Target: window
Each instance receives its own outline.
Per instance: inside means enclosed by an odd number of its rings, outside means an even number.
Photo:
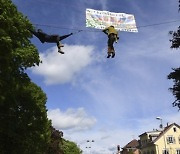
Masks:
[[[180,136],[178,137],[179,143],[180,145]]]
[[[175,127],[173,128],[174,132],[176,132],[176,128]]]
[[[180,149],[177,149],[176,152],[176,154],[180,154]]]
[[[143,145],[147,144],[147,140],[142,140],[141,144],[142,142],[142,146]]]
[[[171,136],[169,136],[166,138],[167,140],[168,145],[170,143],[175,143],[175,137]]]
[[[163,150],[163,154],[169,154],[169,150]]]
[[[144,140],[141,140],[141,144],[144,145]]]

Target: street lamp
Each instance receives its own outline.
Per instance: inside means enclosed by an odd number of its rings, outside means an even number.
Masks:
[[[87,142],[94,142],[94,140],[87,140]]]
[[[165,153],[163,154],[166,154],[166,144],[165,139],[164,130],[162,122],[162,118],[160,117],[156,117],[156,119],[161,121],[160,127],[162,130],[164,142],[165,149]]]
[[[156,119],[161,121],[161,123],[159,127],[162,129],[163,129],[162,118],[160,117],[156,117]]]
[[[92,148],[91,143],[96,142],[93,140],[87,140],[87,142],[90,143],[90,146],[88,147],[85,148],[90,148],[88,149]],[[90,152],[91,154],[91,151]]]

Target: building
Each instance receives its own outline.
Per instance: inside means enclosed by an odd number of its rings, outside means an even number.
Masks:
[[[140,153],[138,148],[139,146],[139,142],[138,141],[134,139],[135,140],[133,140],[126,145],[122,148],[121,154],[139,154]]]
[[[175,123],[171,124],[161,130],[154,130],[150,132],[146,132],[140,135],[139,134],[140,140],[140,150],[142,154],[180,154],[180,126]]]

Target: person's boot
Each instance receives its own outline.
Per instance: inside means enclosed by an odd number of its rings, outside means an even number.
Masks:
[[[108,54],[107,58],[110,58],[111,56],[111,54]]]
[[[62,54],[64,54],[64,52],[60,49],[58,49],[58,52]]]
[[[112,58],[116,57],[115,56],[115,52],[116,51],[112,52]]]

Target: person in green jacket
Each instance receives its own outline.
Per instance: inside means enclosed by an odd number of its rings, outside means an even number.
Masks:
[[[102,31],[107,35],[108,35],[108,50],[107,54],[108,54],[107,58],[111,58],[110,57],[114,58],[115,57],[115,53],[114,46],[113,45],[115,41],[117,43],[118,38],[119,39],[118,35],[118,31],[113,27],[115,26],[110,26],[106,28]]]

